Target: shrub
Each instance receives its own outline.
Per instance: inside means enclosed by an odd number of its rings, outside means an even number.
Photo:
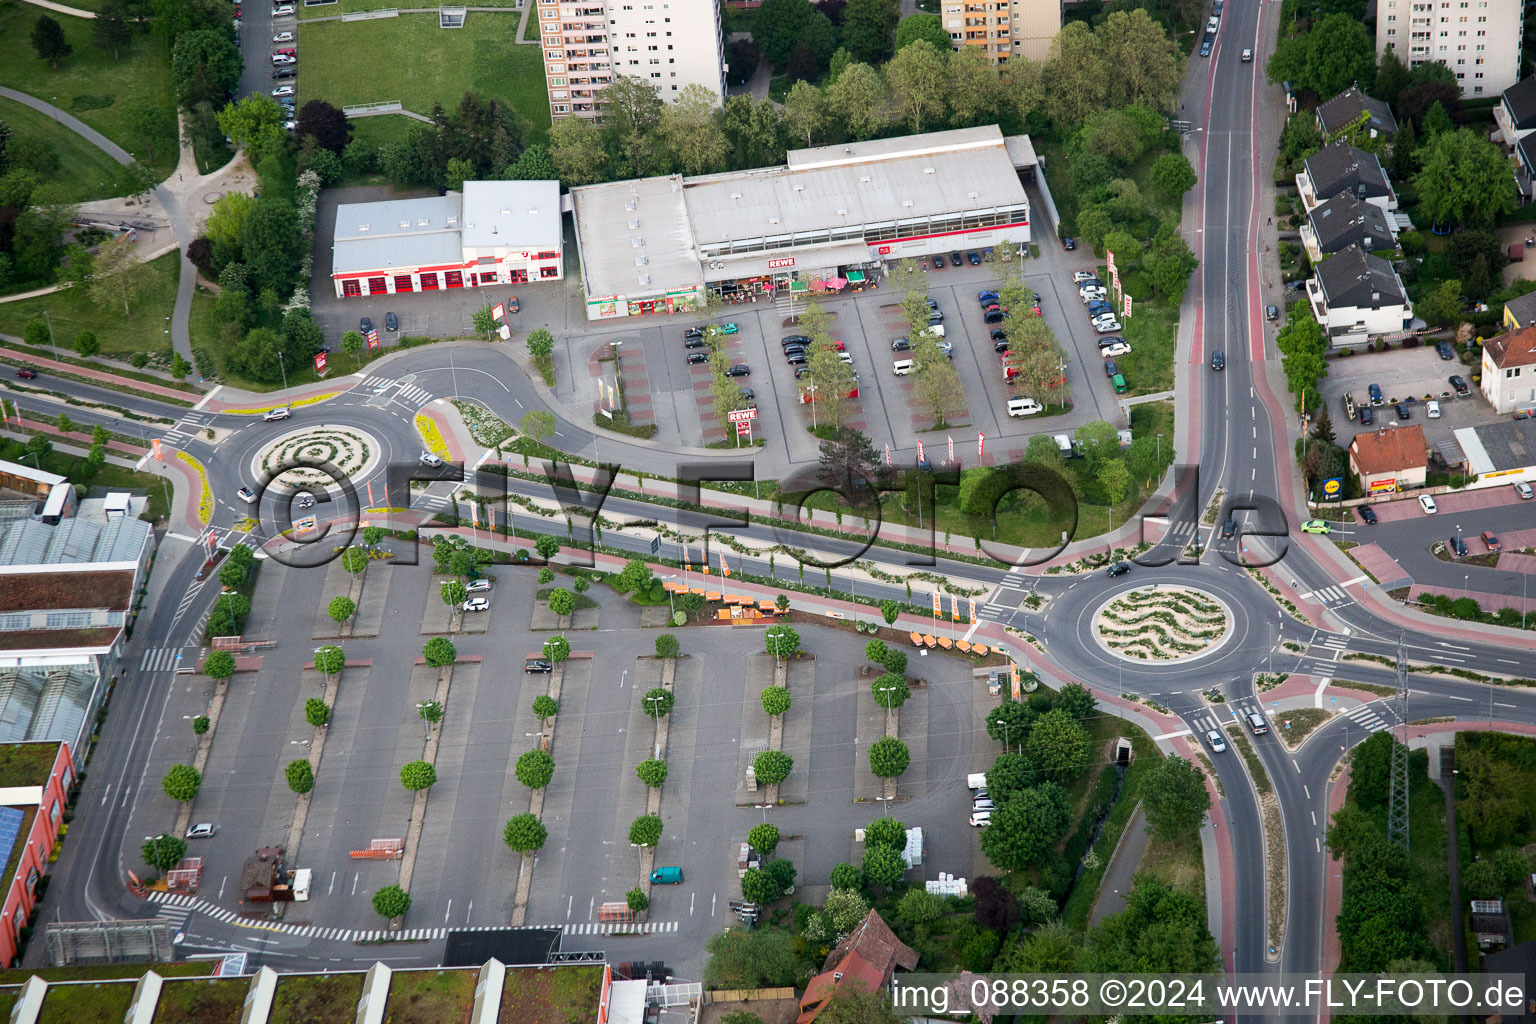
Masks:
[[[528,853],[536,852],[544,845],[548,837],[547,829],[537,817],[531,813],[524,813],[509,819],[504,828],[504,843],[515,852]]]
[[[663,829],[663,823],[661,817],[654,815],[645,815],[635,819],[632,823],[629,832],[629,842],[634,845],[644,847],[655,847],[659,842]]]
[[[830,874],[830,881],[833,889],[847,889],[855,890],[863,888],[863,871],[857,866],[846,862],[842,862],[834,866]]]
[[[910,753],[904,742],[892,737],[882,737],[871,744],[868,755],[871,769],[876,776],[882,778],[892,778],[904,773],[910,763]]]
[[[646,714],[657,719],[668,714],[672,707],[675,699],[672,692],[663,688],[657,687],[647,692],[643,698],[643,706]]]
[[[555,578],[555,574],[553,570],[546,568],[538,570],[537,576],[537,581],[541,586],[551,584]]]
[[[233,655],[229,651],[218,650],[210,653],[203,663],[203,674],[211,679],[223,680],[232,676],[235,670],[235,661]]]
[[[877,704],[884,708],[900,708],[910,696],[910,691],[904,676],[886,673],[873,680],[871,684],[872,693]]]
[[[761,694],[761,702],[764,712],[771,716],[781,715],[787,712],[791,705],[791,696],[787,687],[771,686],[764,689]]]
[[[655,642],[655,653],[657,658],[676,659],[680,653],[680,642],[675,635],[668,633],[657,635]]]
[[[869,661],[882,664],[888,652],[887,645],[883,641],[876,639],[872,639],[865,646],[865,651],[866,657]]]
[[[545,693],[535,697],[532,703],[532,709],[537,718],[542,721],[555,716],[558,711],[558,702],[552,697]]]
[[[638,913],[647,910],[649,905],[648,897],[643,890],[637,887],[627,891],[626,900],[628,907],[632,912]]]
[[[201,735],[206,734],[211,726],[209,716],[203,715],[193,719],[192,726],[193,730],[196,735]]]
[[[637,776],[651,788],[660,788],[664,783],[668,774],[668,764],[663,760],[651,758],[640,763],[636,768]]]
[[[162,789],[169,798],[181,802],[190,802],[195,798],[200,787],[201,777],[200,773],[190,765],[176,763],[165,775],[162,782]]]
[[[776,825],[769,823],[760,823],[749,830],[748,841],[751,848],[767,856],[772,854],[780,839],[780,831]]]
[[[312,767],[307,759],[298,759],[288,763],[285,767],[285,778],[290,789],[297,794],[302,795],[308,793],[312,790],[315,779]]]
[[[409,911],[412,902],[409,894],[398,885],[391,884],[377,889],[372,898],[372,904],[377,913],[386,918],[401,917]]]
[[[515,767],[515,774],[519,782],[531,789],[541,789],[548,785],[555,769],[555,763],[551,755],[541,750],[530,750],[519,757]]]
[[[423,656],[428,667],[439,668],[454,664],[456,660],[456,648],[446,637],[434,637],[426,642],[423,649]]]
[[[865,845],[884,846],[900,851],[906,847],[906,827],[902,821],[886,817],[882,817],[874,820],[865,830]]]
[[[407,763],[401,768],[400,776],[402,785],[409,790],[416,791],[429,788],[437,781],[435,767],[430,763],[423,760],[416,760]]]
[[[568,616],[574,612],[576,604],[575,595],[565,588],[556,588],[549,594],[548,601],[550,612],[560,616]]]
[[[317,727],[327,725],[331,711],[330,707],[321,698],[308,698],[305,703],[305,719],[311,725]]]
[[[908,657],[906,653],[898,649],[889,649],[881,661],[887,672],[899,675],[905,674],[908,663]]]
[[[766,785],[780,784],[788,775],[793,768],[793,757],[780,751],[763,751],[756,756],[753,763],[754,773],[758,781]]]

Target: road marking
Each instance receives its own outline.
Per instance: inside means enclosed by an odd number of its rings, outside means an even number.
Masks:
[[[1504,703],[1496,703],[1495,706],[1505,708],[1515,708],[1516,705]]]
[[[1184,729],[1178,731],[1157,735],[1152,738],[1155,740],[1166,740],[1193,735],[1192,730],[1188,729]]]
[[[223,385],[216,385],[213,389],[206,394],[202,399],[193,406],[193,410],[200,410],[223,389]]]
[[[1469,702],[1473,702],[1473,698],[1469,698],[1465,697],[1448,694],[1437,695],[1444,699],[1449,699]]]
[[[1515,665],[1521,664],[1519,662],[1507,659],[1494,659],[1501,663]]]

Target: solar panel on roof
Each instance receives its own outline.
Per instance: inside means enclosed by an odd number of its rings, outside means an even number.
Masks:
[[[8,862],[12,851],[19,836],[21,826],[24,820],[24,811],[11,807],[0,807],[0,857],[4,857],[2,862]]]

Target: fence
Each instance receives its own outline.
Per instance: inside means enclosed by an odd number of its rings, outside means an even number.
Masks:
[[[385,9],[373,11],[354,12],[341,15],[340,20],[344,22],[352,22],[399,17],[399,9]]]
[[[365,116],[370,114],[399,112],[403,110],[403,103],[399,101],[387,101],[364,104],[357,104],[344,106],[343,111],[347,117]]]
[[[791,987],[780,988],[741,990],[715,990],[705,994],[707,1001],[713,1003],[745,1002],[786,999],[794,999],[796,994],[795,989]]]

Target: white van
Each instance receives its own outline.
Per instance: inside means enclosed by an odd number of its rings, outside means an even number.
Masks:
[[[1021,417],[1036,414],[1043,411],[1043,407],[1034,399],[1026,397],[1015,397],[1008,400],[1007,410],[1009,417]]]
[[[312,882],[312,869],[296,869],[292,876],[292,889],[294,901],[299,902],[308,901]]]
[[[895,375],[907,375],[911,373],[915,366],[915,361],[911,359],[904,359],[893,362],[893,371]]]
[[[1060,454],[1065,458],[1072,458],[1076,453],[1070,435],[1064,434],[1053,435],[1053,440],[1057,447]]]
[[[933,324],[925,328],[925,333],[941,338],[946,337],[946,331],[943,324]]]
[[[1211,34],[1216,34],[1219,30],[1220,21],[1218,17],[1214,15],[1209,18],[1206,31]]]
[[[982,789],[986,788],[986,777],[985,773],[971,773],[967,775],[967,787],[973,790]]]

